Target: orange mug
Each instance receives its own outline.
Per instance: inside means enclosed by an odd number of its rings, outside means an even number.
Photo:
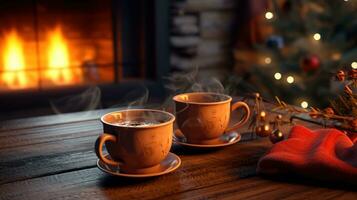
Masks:
[[[188,142],[194,144],[215,144],[220,136],[226,132],[236,130],[248,121],[250,114],[250,110],[247,104],[243,102],[236,102],[231,104],[232,99],[230,96],[222,94],[205,92],[197,92],[191,93],[180,94],[173,97],[175,103],[176,117],[176,121],[179,129],[187,139]],[[231,112],[239,108],[243,108],[245,110],[245,114],[242,120],[238,122],[231,127],[227,127],[230,121]]]
[[[117,111],[106,114],[100,118],[103,125],[104,133],[97,138],[95,145],[95,151],[99,159],[107,165],[118,165],[123,172],[136,174],[153,173],[160,170],[160,162],[165,159],[168,154],[172,144],[173,123],[175,119],[175,116],[167,112],[158,110],[144,109],[131,109],[127,110]],[[102,149],[105,144],[110,157],[104,155]]]

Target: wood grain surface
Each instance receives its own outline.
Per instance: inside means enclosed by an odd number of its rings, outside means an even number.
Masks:
[[[241,130],[244,140],[229,147],[206,151],[189,150],[174,144],[171,151],[180,156],[182,163],[181,167],[173,173],[158,177],[145,179],[131,179],[111,176],[104,173],[96,167],[96,157],[93,149],[95,140],[102,132],[102,127],[98,117],[114,109],[93,111],[89,113],[75,113],[53,116],[14,120],[0,123],[0,199],[335,199],[357,199],[357,194],[353,188],[339,184],[317,182],[312,180],[296,177],[281,177],[274,179],[257,176],[255,170],[258,159],[273,145],[266,138],[258,139],[244,128]],[[301,123],[312,128],[317,128],[319,126],[302,122]],[[284,133],[288,132],[290,127],[284,127]]]

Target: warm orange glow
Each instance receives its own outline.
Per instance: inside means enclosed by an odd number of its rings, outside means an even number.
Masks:
[[[3,65],[4,65],[3,69],[4,73],[2,75],[2,80],[6,85],[7,87],[12,88],[23,88],[27,86],[28,82],[28,78],[25,72],[25,61],[24,57],[23,44],[20,38],[15,30],[13,30],[6,34],[5,35],[4,49],[3,58]]]
[[[61,27],[57,26],[54,30],[49,32],[48,43],[48,69],[45,74],[46,74],[46,78],[53,82],[55,84],[68,84],[76,82],[79,78],[75,76],[79,74],[74,72],[76,71],[70,68],[71,66],[69,54],[68,45],[63,35]],[[78,68],[77,71],[78,73]]]

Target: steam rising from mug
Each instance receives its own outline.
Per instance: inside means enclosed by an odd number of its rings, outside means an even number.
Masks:
[[[162,110],[174,113],[174,106],[172,101],[172,97],[177,94],[191,92],[209,92],[222,94],[226,93],[225,89],[220,81],[214,77],[201,77],[198,68],[196,68],[192,71],[188,72],[177,72],[168,77],[163,77],[167,80],[165,87],[170,91],[162,103],[153,104],[151,101],[148,105],[149,97],[149,89],[145,86],[138,86],[130,90],[123,96],[118,95],[118,99],[108,108],[120,108],[124,109],[141,108],[149,108]],[[102,107],[101,98],[101,92],[100,88],[95,86],[89,88],[83,92],[75,95],[68,96],[58,99],[50,100],[50,104],[53,110],[57,114],[59,114],[71,112],[86,111],[97,109]]]
[[[221,82],[220,82],[218,78],[210,76],[208,77],[199,77],[199,71],[196,67],[193,71],[184,73],[174,73],[170,76],[165,78],[168,82],[169,83],[164,86],[168,89],[173,93],[175,94],[191,92],[207,92],[218,93],[222,94],[226,93],[225,89]]]
[[[54,113],[59,114],[72,112],[87,111],[94,110],[102,107],[101,104],[101,92],[100,88],[95,86],[96,87],[91,87],[81,93],[74,95],[67,96],[57,99],[50,100],[49,102]],[[143,87],[136,88],[128,93],[124,96],[118,100],[115,101],[118,102],[108,108],[117,108],[119,107],[125,109],[143,107],[147,104],[149,96],[149,92],[146,87],[142,86]]]
[[[51,107],[56,114],[68,113],[69,112],[87,111],[97,109],[101,107],[101,90],[97,87],[91,87],[79,94],[75,95],[68,96],[61,98],[53,100],[50,100],[50,103]]]
[[[143,108],[148,102],[149,95],[149,91],[145,86],[141,86],[139,87],[134,89],[127,93],[117,101],[119,102],[109,107],[116,108],[121,107],[129,109],[134,108]]]
[[[144,86],[142,86],[138,88],[134,88],[136,89],[129,92],[117,102],[121,102],[112,106],[110,107],[116,108],[131,109],[146,108],[151,107],[147,105],[149,96],[149,90]],[[150,120],[156,121],[155,117],[150,115],[152,114],[149,112],[147,112],[143,114],[145,114],[147,119],[152,119]],[[127,120],[130,121],[130,115],[128,115]]]
[[[189,72],[174,73],[170,76],[165,78],[168,82],[165,86],[170,92],[172,95],[167,98],[163,104],[163,108],[167,111],[172,112],[170,113],[181,112],[174,109],[174,104],[172,101],[173,96],[184,93],[193,92],[208,92],[221,94],[225,94],[227,93],[223,85],[219,79],[211,76],[207,77],[200,77],[199,70],[197,66],[195,69]]]

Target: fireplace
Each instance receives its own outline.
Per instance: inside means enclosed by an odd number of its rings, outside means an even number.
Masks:
[[[110,91],[105,88],[117,88],[124,87],[127,83],[131,85],[150,81],[156,84],[162,76],[169,72],[168,39],[168,27],[162,25],[168,24],[168,3],[160,3],[155,0],[75,0],[12,0],[0,2],[0,97],[0,107],[13,106],[15,101],[24,96],[30,97],[37,101],[76,92],[89,86],[96,85],[103,88],[103,91]],[[111,96],[106,93],[102,96]],[[20,105],[19,101],[15,105]]]
[[[0,11],[2,14],[0,18],[0,31],[1,35],[0,40],[0,54],[2,58],[0,80],[0,91],[24,89],[44,89],[63,86],[78,85],[85,85],[91,83],[112,83],[117,75],[121,78],[120,70],[116,71],[118,74],[114,73],[115,69],[114,44],[113,45],[114,38],[120,38],[113,33],[113,25],[112,2],[108,0],[72,1],[59,0],[51,1],[38,0],[22,1],[9,1],[3,2]]]

